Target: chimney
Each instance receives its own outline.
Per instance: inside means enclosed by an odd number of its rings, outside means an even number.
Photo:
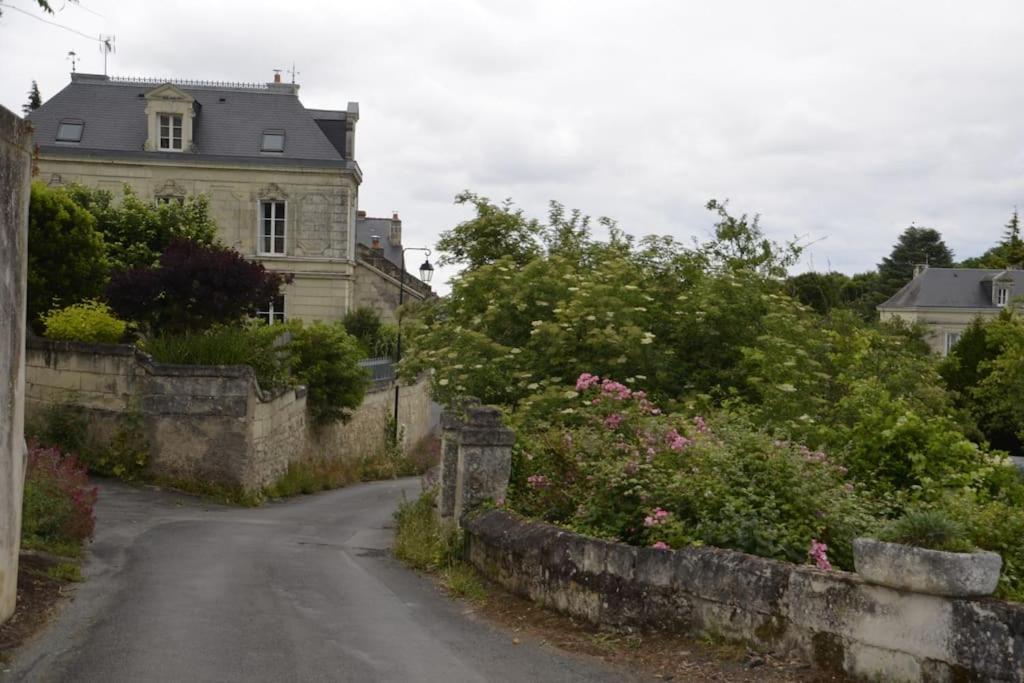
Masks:
[[[389,236],[389,243],[395,247],[401,247],[402,243],[402,227],[401,220],[397,212],[393,212]]]
[[[928,268],[928,264],[915,264],[913,273],[913,277],[916,278],[925,270]]]
[[[367,216],[367,212],[364,210],[357,210],[357,218],[360,219],[365,219]]]
[[[275,70],[273,82],[277,84],[281,84],[281,76],[280,72],[276,71]]]
[[[380,249],[381,247],[380,241],[380,237],[376,235],[372,235],[372,248],[376,250]]]

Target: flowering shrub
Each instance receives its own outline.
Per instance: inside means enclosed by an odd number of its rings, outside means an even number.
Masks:
[[[519,512],[571,527],[583,533],[658,548],[708,544],[796,562],[805,562],[812,541],[820,546],[814,561],[822,567],[826,547],[832,550],[831,561],[844,568],[852,568],[852,537],[871,531],[885,511],[849,478],[847,470],[824,453],[768,436],[734,414],[724,412],[705,417],[663,413],[643,391],[634,391],[622,383],[583,373],[572,391],[552,389],[526,400],[515,418],[520,441],[515,451],[509,504]]]
[[[74,456],[64,455],[56,448],[45,448],[32,444],[29,449],[23,503],[22,541],[24,546],[30,548],[44,548],[63,554],[77,555],[82,543],[93,535],[95,521],[93,507],[97,499],[97,488],[89,486],[85,466],[78,463]]]

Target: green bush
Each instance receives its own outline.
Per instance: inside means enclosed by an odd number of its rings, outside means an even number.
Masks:
[[[293,376],[307,387],[307,405],[316,421],[322,423],[347,419],[347,411],[357,408],[362,402],[369,380],[367,373],[357,363],[364,356],[357,340],[346,332],[344,325],[340,322],[330,324],[316,322],[306,327],[295,328],[289,348],[293,365]]]
[[[425,570],[435,570],[450,567],[457,562],[461,552],[461,540],[454,528],[445,528],[438,519],[434,505],[436,491],[426,491],[413,501],[403,500],[395,513],[396,531],[394,546],[396,556],[414,568]]]
[[[508,502],[519,512],[564,525],[586,534],[642,545],[665,544],[671,547],[707,544],[795,562],[804,561],[813,540],[828,544],[832,563],[852,569],[852,539],[874,529],[885,510],[851,479],[843,466],[824,453],[774,438],[755,428],[739,415],[722,412],[706,418],[664,414],[641,393],[619,383],[584,374],[574,390],[552,389],[535,399],[543,406],[534,411],[529,399],[517,417],[517,440]]]
[[[117,343],[123,340],[128,325],[116,317],[107,305],[94,300],[90,300],[59,309],[54,309],[42,316],[45,337],[56,340],[101,343]]]
[[[879,535],[880,540],[935,550],[962,553],[970,552],[975,548],[969,539],[966,527],[941,510],[933,509],[911,509],[884,529]]]
[[[248,365],[253,368],[261,388],[268,390],[280,389],[290,384],[290,360],[287,344],[288,336],[296,326],[264,325],[254,322],[243,326],[216,326],[204,332],[153,336],[140,343],[140,347],[158,362],[187,365]]]

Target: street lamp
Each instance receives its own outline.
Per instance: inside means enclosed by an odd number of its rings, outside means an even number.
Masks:
[[[400,274],[399,307],[404,303],[404,279],[406,271],[405,262],[405,251],[426,251],[425,262],[419,267],[420,280],[428,284],[432,280],[434,268],[429,261],[431,249],[408,247],[402,250]],[[398,445],[399,431],[399,399],[400,387],[397,376],[397,366],[401,358],[401,321],[400,316],[396,314],[398,325],[395,359],[396,371],[394,405],[393,415],[394,419],[394,441],[396,446]]]

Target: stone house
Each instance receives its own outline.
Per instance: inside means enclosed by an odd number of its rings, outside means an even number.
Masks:
[[[882,322],[898,318],[910,323],[920,323],[927,329],[926,341],[934,352],[945,356],[959,339],[962,332],[976,317],[992,319],[1024,293],[1024,271],[1016,267],[1000,269],[934,268],[922,266],[916,269],[914,278],[888,300],[877,307]]]
[[[291,318],[333,321],[357,305],[367,305],[389,316],[397,297],[396,265],[371,258],[378,253],[356,246],[361,224],[370,232],[380,227],[356,216],[362,173],[355,157],[355,136],[360,106],[351,101],[344,110],[307,109],[299,100],[297,84],[281,82],[279,75],[267,84],[237,84],[141,78],[119,78],[73,72],[70,83],[30,115],[36,131],[38,177],[52,185],[75,183],[112,191],[118,197],[126,184],[145,200],[178,201],[189,195],[206,194],[223,242],[270,269],[295,276],[282,297],[260,313],[268,322]],[[401,224],[396,215],[385,236],[391,249],[401,255]],[[421,298],[430,295],[430,288],[407,273],[408,297]]]

